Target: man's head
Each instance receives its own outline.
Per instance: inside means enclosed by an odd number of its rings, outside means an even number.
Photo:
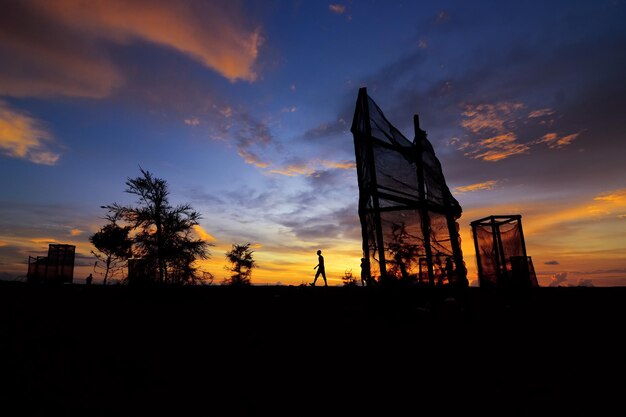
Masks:
[[[317,253],[319,256],[321,254],[321,250],[318,250]]]

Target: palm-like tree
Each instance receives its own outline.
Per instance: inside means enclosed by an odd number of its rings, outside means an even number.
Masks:
[[[243,244],[233,244],[231,250],[226,253],[226,258],[232,265],[227,269],[233,273],[228,281],[229,285],[248,285],[250,284],[252,269],[258,267],[253,258],[254,251],[251,250],[251,243],[247,243]]]

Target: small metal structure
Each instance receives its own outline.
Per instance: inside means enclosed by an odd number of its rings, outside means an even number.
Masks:
[[[411,141],[389,122],[374,101],[368,95],[365,87],[359,90],[351,132],[354,138],[359,192],[359,215],[361,226],[364,258],[370,261],[363,264],[370,269],[364,272],[372,282],[389,283],[398,281],[428,285],[467,285],[466,270],[461,251],[457,219],[461,216],[462,208],[452,195],[445,181],[440,163],[436,156],[432,145],[419,125],[419,116],[414,116],[415,139]]]
[[[470,223],[473,235],[477,260],[479,283],[480,287],[520,288],[529,287],[537,287],[538,284],[531,257],[527,256],[521,220],[521,215],[494,215],[476,220]]]
[[[73,278],[75,255],[75,246],[64,244],[49,244],[48,255],[47,257],[40,256],[34,257],[29,256],[27,282],[34,283],[57,284],[73,282]]]

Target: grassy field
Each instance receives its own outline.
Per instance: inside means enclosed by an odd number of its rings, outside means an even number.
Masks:
[[[157,415],[185,416],[310,415],[323,416],[346,415],[414,416],[423,415],[565,415],[622,416],[626,414],[625,336],[626,288],[540,288],[521,294],[493,293],[475,287],[459,293],[445,290],[275,286],[238,288],[220,286],[150,289],[73,285],[49,288],[0,281],[0,415],[142,416]]]

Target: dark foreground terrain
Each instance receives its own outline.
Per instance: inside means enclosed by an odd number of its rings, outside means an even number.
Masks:
[[[71,285],[55,288],[35,287],[22,283],[0,282],[0,415],[143,416],[159,415],[182,416],[365,415],[398,416],[462,415],[626,416],[625,288],[540,288],[526,294],[497,294],[474,288],[458,293],[438,291],[355,288],[265,287],[235,288],[221,286],[143,289]]]

